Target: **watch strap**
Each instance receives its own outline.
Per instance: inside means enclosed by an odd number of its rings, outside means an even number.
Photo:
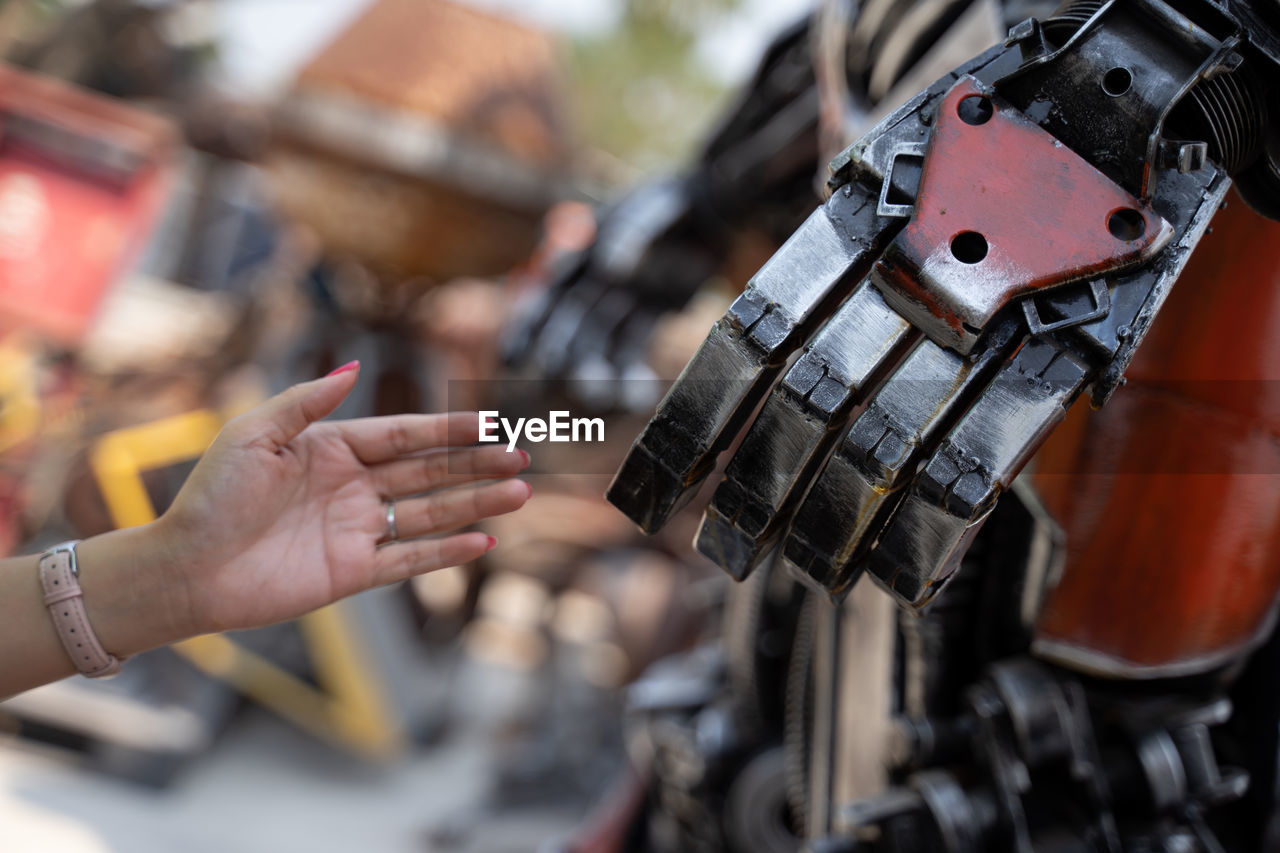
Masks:
[[[56,545],[44,552],[39,560],[39,576],[44,595],[43,601],[49,611],[58,636],[68,655],[80,673],[91,678],[115,675],[121,668],[122,661],[103,648],[88,620],[79,583],[75,549],[78,540]]]

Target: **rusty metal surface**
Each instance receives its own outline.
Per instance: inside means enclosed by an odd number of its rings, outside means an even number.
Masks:
[[[1280,273],[1280,224],[1265,221],[1234,198],[1219,218],[1169,298],[1129,374],[1132,380],[1102,412],[1074,411],[1063,431],[1045,446],[1034,483],[1068,532],[1067,564],[1060,583],[1048,599],[1037,628],[1036,649],[1043,656],[1110,677],[1159,677],[1206,669],[1236,657],[1266,635],[1280,588]],[[1124,571],[1099,570],[1111,564]]]
[[[1106,274],[1147,259],[1167,242],[1173,231],[1160,215],[1104,176],[1096,168],[971,77],[958,82],[939,104],[911,220],[873,269],[873,276],[890,303],[938,343],[967,354],[999,309],[1021,296],[1068,282]]]

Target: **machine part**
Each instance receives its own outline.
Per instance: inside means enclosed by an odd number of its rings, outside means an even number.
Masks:
[[[988,801],[967,796],[954,777],[942,771],[925,771],[912,777],[911,786],[920,795],[920,801],[932,816],[940,849],[953,853],[980,853],[984,848],[985,836],[990,829],[991,817]]]
[[[1204,814],[1243,795],[1247,784],[1242,772],[1221,766],[1208,732],[1228,719],[1231,705],[1224,699],[1195,700],[1090,690],[1072,678],[1023,656],[993,664],[967,693],[966,706],[956,720],[915,721],[914,728],[971,730],[966,755],[951,754],[946,767],[935,764],[909,774],[902,785],[842,808],[844,837],[864,841],[866,851],[940,850],[949,853],[972,853],[993,849],[1033,853],[1046,850],[1123,851],[1182,849],[1178,839],[1195,838],[1207,850],[1222,849]]]
[[[836,599],[842,598],[861,575],[860,549],[868,544],[868,534],[901,495],[934,431],[950,408],[962,406],[1005,357],[1017,329],[1009,323],[1001,332],[993,335],[982,352],[968,361],[928,340],[922,341],[868,402],[864,411],[857,417],[797,511],[783,554],[788,565],[803,579],[808,579]],[[938,378],[954,374],[954,382]]]
[[[886,524],[878,545],[868,556],[868,571],[903,603],[918,609],[938,594],[959,564],[959,558],[1002,492],[1007,489],[1032,452],[1065,415],[1065,409],[1081,388],[1088,371],[1079,359],[1047,337],[1030,340],[1002,370],[934,452]]]
[[[811,766],[814,755],[814,672],[815,646],[817,642],[817,610],[819,603],[817,596],[807,595],[801,607],[787,675],[784,741],[789,802],[793,819],[812,837],[809,827],[818,822],[812,815]]]
[[[1135,0],[1136,6],[1104,4],[1061,46],[1035,50],[1036,25],[1018,28],[1010,42],[968,62],[889,116],[832,163],[833,194],[765,267],[704,342],[625,459],[607,496],[649,533],[682,506],[779,376],[714,495],[699,532],[698,548],[740,579],[777,543],[792,564],[838,599],[864,569],[908,607],[919,609],[935,599],[1001,494],[1087,386],[1097,402],[1109,397],[1228,187],[1221,150],[1200,139],[1164,140],[1163,127],[1172,107],[1198,83],[1267,60],[1242,41],[1243,25],[1217,7]],[[875,394],[910,361],[921,334],[940,349],[923,381],[937,384],[933,404],[900,410],[901,423],[876,435]],[[884,458],[879,470],[857,472],[858,455]],[[907,167],[926,140],[922,171]],[[915,212],[904,228],[898,215],[909,200]],[[812,336],[804,351],[784,373],[783,364]],[[1096,125],[1100,133],[1086,138],[1079,129]],[[1125,62],[1129,80],[1111,74]],[[1036,184],[1046,173],[1068,178]],[[850,288],[871,265],[870,280]],[[1201,141],[1208,161],[1198,171]],[[1020,232],[1034,222],[1034,241]]]
[[[718,267],[724,250],[719,241],[690,234],[697,229],[692,217],[696,189],[685,180],[675,177],[649,183],[622,200],[600,218],[594,245],[576,256],[556,259],[558,275],[554,283],[517,307],[517,316],[503,342],[505,361],[535,369],[545,376],[570,378],[614,374],[627,340],[648,329],[664,311],[682,308],[694,291]]]
[[[786,793],[785,760],[782,747],[774,747],[753,757],[738,774],[730,786],[726,796],[724,819],[729,850],[735,853],[797,853],[803,843],[794,830]]]
[[[1206,731],[1183,725],[1174,708],[1157,709],[1132,730],[1115,722],[1151,696],[1075,680],[1024,660],[978,678],[978,668],[1027,648],[1031,628],[1059,567],[1053,530],[1017,538],[1018,566],[991,573],[989,584],[951,583],[971,541],[984,568],[1003,562],[1010,543],[990,534],[1015,474],[1083,390],[1101,404],[1111,395],[1230,186],[1230,176],[1258,148],[1248,137],[1260,129],[1232,113],[1262,99],[1277,67],[1276,36],[1259,24],[1273,9],[1250,2],[1132,0],[1066,8],[1057,20],[1016,26],[1007,43],[964,63],[891,114],[831,163],[830,206],[843,196],[872,204],[880,244],[899,241],[922,211],[928,161],[937,156],[947,94],[968,79],[994,106],[971,112],[969,130],[991,124],[999,102],[1097,173],[1167,228],[1167,240],[1124,267],[1106,267],[999,304],[985,325],[975,326],[972,347],[940,345],[927,321],[894,302],[892,282],[879,295],[909,326],[851,342],[828,363],[820,353],[836,339],[837,314],[865,310],[862,278],[851,269],[833,286],[828,255],[803,257],[825,245],[803,230],[764,270],[781,284],[785,266],[796,272],[791,284],[757,298],[748,290],[689,365],[611,486],[610,497],[647,531],[661,525],[750,418],[752,404],[765,400],[703,527],[704,546],[739,578],[776,543],[787,561],[839,600],[867,566],[910,605],[924,605],[949,583],[954,590],[922,618],[904,614],[898,651],[887,655],[899,692],[894,699],[910,737],[890,792],[840,813],[869,832],[827,832],[826,806],[807,801],[814,792],[838,792],[814,765],[819,740],[838,746],[842,770],[855,761],[849,740],[818,738],[814,649],[796,645],[790,682],[787,748],[807,824],[826,834],[812,843],[854,849],[1216,850],[1216,797],[1240,793],[1240,777],[1218,767]],[[865,496],[832,475],[844,442],[913,357],[935,348],[936,408],[884,407],[901,421],[864,438],[859,463],[879,452],[902,467]],[[789,321],[746,373],[731,373],[724,326],[738,316],[737,340],[749,338],[757,321],[784,312]],[[878,23],[908,19],[911,5],[874,0],[843,8],[870,71]],[[810,398],[826,375],[803,387],[801,365],[836,368],[829,409],[814,408]],[[1137,751],[1144,738],[1163,746],[1165,763],[1143,769]],[[867,717],[848,697],[848,682],[839,690],[841,715],[862,726]],[[1190,693],[1185,704],[1204,704],[1215,683],[1170,686]],[[698,460],[656,480],[647,474],[684,453]],[[1194,796],[1190,784],[1168,784],[1175,768],[1209,782]],[[1139,229],[1131,217],[1114,222],[1114,241]],[[845,385],[844,360],[873,366]],[[829,505],[826,520],[802,521],[820,498]],[[1155,813],[1142,800],[1150,788],[1166,808]],[[724,387],[740,377],[752,388],[747,395]],[[899,463],[889,439],[909,445]],[[1025,230],[1045,216],[1032,205]],[[795,312],[786,290],[799,294]]]
[[[822,837],[833,829],[834,817],[831,810],[836,784],[836,758],[838,754],[838,717],[840,710],[839,680],[843,622],[840,607],[827,601],[814,598],[814,623],[812,693],[812,735],[809,749],[808,811],[806,815],[806,833],[808,837]]]
[[[1088,282],[1089,295],[1092,300],[1093,308],[1083,311],[1065,311],[1066,316],[1056,321],[1046,322],[1041,318],[1041,312],[1037,305],[1037,298],[1033,296],[1023,300],[1022,305],[1026,321],[1031,334],[1038,335],[1078,325],[1106,317],[1110,310],[1110,295],[1104,281],[1094,280]]]
[[[1280,224],[1264,219],[1231,198],[1190,262],[1129,371],[1133,381],[1099,413],[1073,412],[1038,457],[1035,486],[1068,535],[1064,570],[1041,610],[1034,650],[1038,656],[1100,677],[1119,679],[1179,677],[1212,671],[1240,659],[1271,636],[1280,577],[1275,521],[1280,511],[1280,452],[1274,440],[1280,413],[1275,396],[1264,392],[1278,376],[1270,323],[1280,309]],[[1144,615],[1139,624],[1130,616],[1138,599]],[[1124,572],[1098,571],[1100,565],[1123,565]],[[1213,601],[1213,618],[1206,618],[1206,601]]]
[[[633,764],[649,769],[650,783],[645,849],[721,853],[762,850],[795,851],[800,847],[796,816],[789,798],[786,766],[777,725],[763,725],[751,709],[752,699],[736,690],[721,649],[706,645],[694,651],[659,661],[628,691],[627,732]]]
[[[1015,299],[1061,284],[1117,271],[1144,261],[1165,246],[1173,232],[1169,224],[1142,202],[1120,189],[1095,168],[973,78],[964,78],[949,91],[938,106],[912,218],[873,268],[872,279],[890,304],[937,343],[967,355],[999,310]],[[1027,222],[1037,223],[1034,231],[1027,232]]]
[[[1271,113],[1274,108],[1274,92],[1269,100],[1266,91],[1277,72],[1277,21],[1274,4],[1243,2],[1233,8],[1249,34],[1245,60],[1233,69],[1202,75],[1167,115],[1168,134],[1174,137],[1180,134],[1203,143],[1180,143],[1166,138],[1159,145],[1179,156],[1200,156],[1194,147],[1204,144],[1204,157],[1222,164],[1238,185],[1242,194],[1255,209],[1272,219],[1280,218],[1280,181],[1275,180],[1279,159],[1266,151],[1268,134],[1274,140]],[[1061,47],[1106,5],[1102,0],[1068,0],[1042,26],[1053,47]],[[1194,168],[1193,162],[1185,162],[1179,168]]]
[[[1105,0],[1065,0],[1043,23],[1044,35],[1054,47],[1061,47],[1096,14],[1105,4]]]
[[[882,375],[885,365],[896,361],[917,335],[905,320],[888,308],[877,290],[864,282],[834,315],[783,378],[770,396],[731,462],[706,511],[695,542],[697,549],[739,580],[752,570],[774,541],[791,508],[825,458],[855,400]]]
[[[895,181],[901,181],[902,171],[899,169],[912,168],[922,172],[925,158],[930,146],[922,142],[908,142],[901,144],[890,153],[888,174],[882,186],[878,208],[879,215],[886,217],[899,217],[909,219],[916,215],[916,200],[920,179],[917,175],[909,182],[911,186],[916,187],[916,191],[909,194],[897,190],[896,194],[904,199],[891,201],[895,195]],[[900,162],[911,166],[899,166]]]
[[[1254,165],[1242,173],[1237,180],[1237,189],[1242,197],[1253,210],[1270,219],[1280,220],[1280,135],[1273,130],[1267,140],[1264,155],[1258,158]]]
[[[1266,102],[1261,98],[1251,77],[1240,69],[1204,79],[1192,88],[1169,118],[1170,128],[1190,139],[1204,140],[1206,144],[1204,157],[1221,163],[1229,174],[1237,174],[1252,163],[1259,154],[1269,119]]]
[[[760,271],[715,327],[685,370],[683,380],[675,384],[659,404],[657,412],[636,441],[608,491],[607,498],[647,532],[654,532],[691,498],[714,465],[716,455],[727,447],[779,374],[789,355],[864,275],[896,225],[876,215],[876,196],[851,190],[837,193],[815,212]]]
[[[732,692],[742,699],[748,722],[763,732],[776,732],[782,729],[786,715],[787,678],[794,645],[799,636],[798,626],[805,593],[804,588],[792,580],[777,561],[772,561],[741,584],[733,586],[728,593],[723,620],[722,635]]]
[[[1105,318],[1072,327],[1065,334],[1088,352],[1104,352],[1109,360],[1099,376],[1093,379],[1090,393],[1091,403],[1096,409],[1103,406],[1123,383],[1126,371],[1151,328],[1154,320],[1192,256],[1192,252],[1206,233],[1213,218],[1223,205],[1232,183],[1220,172],[1207,169],[1194,175],[1179,176],[1177,182],[1166,179],[1158,189],[1155,204],[1168,212],[1175,224],[1177,235],[1166,250],[1160,261],[1110,282],[1112,309]]]
[[[797,624],[786,688],[786,713],[784,735],[789,795],[797,825],[807,828],[805,838],[820,838],[839,827],[840,814],[834,808],[810,804],[846,802],[885,789],[891,764],[894,708],[900,703],[898,684],[902,673],[896,661],[894,634],[899,610],[875,588],[866,584],[838,605],[819,595],[807,594]]]
[[[1119,3],[1109,0],[1069,37],[1063,48],[1030,59],[996,85],[1000,93],[1062,143],[1085,158],[1124,189],[1145,201],[1151,198],[1159,177],[1166,122],[1171,112],[1200,81],[1239,68],[1245,59],[1239,52],[1242,26],[1206,3],[1195,11],[1195,21],[1162,0]]]

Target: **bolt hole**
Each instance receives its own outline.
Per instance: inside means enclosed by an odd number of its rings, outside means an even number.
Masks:
[[[1106,72],[1102,79],[1102,89],[1108,96],[1119,97],[1129,91],[1132,85],[1132,73],[1126,68],[1117,66]]]
[[[994,112],[994,106],[989,98],[979,95],[971,95],[962,99],[957,106],[957,114],[966,124],[974,126],[985,124],[992,116]]]
[[[1131,208],[1120,208],[1110,215],[1108,221],[1108,230],[1115,238],[1125,241],[1133,241],[1142,237],[1145,232],[1146,223],[1144,218],[1140,212]]]
[[[965,231],[956,235],[952,240],[950,246],[953,256],[958,260],[967,264],[976,264],[983,260],[988,252],[988,244],[984,237],[979,233],[971,231]]]

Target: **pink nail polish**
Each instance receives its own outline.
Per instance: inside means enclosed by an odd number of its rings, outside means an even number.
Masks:
[[[533,489],[531,484],[526,481],[525,480],[524,485],[527,491],[527,497],[531,497],[533,493]]]
[[[491,536],[487,536],[487,550],[492,550],[497,545],[497,541],[495,537]]]
[[[359,360],[353,360],[333,370],[323,378],[328,378],[349,371],[358,369],[360,364]]]
[[[527,467],[530,462],[530,455],[522,449],[517,451],[520,455],[522,462],[522,467]]]

